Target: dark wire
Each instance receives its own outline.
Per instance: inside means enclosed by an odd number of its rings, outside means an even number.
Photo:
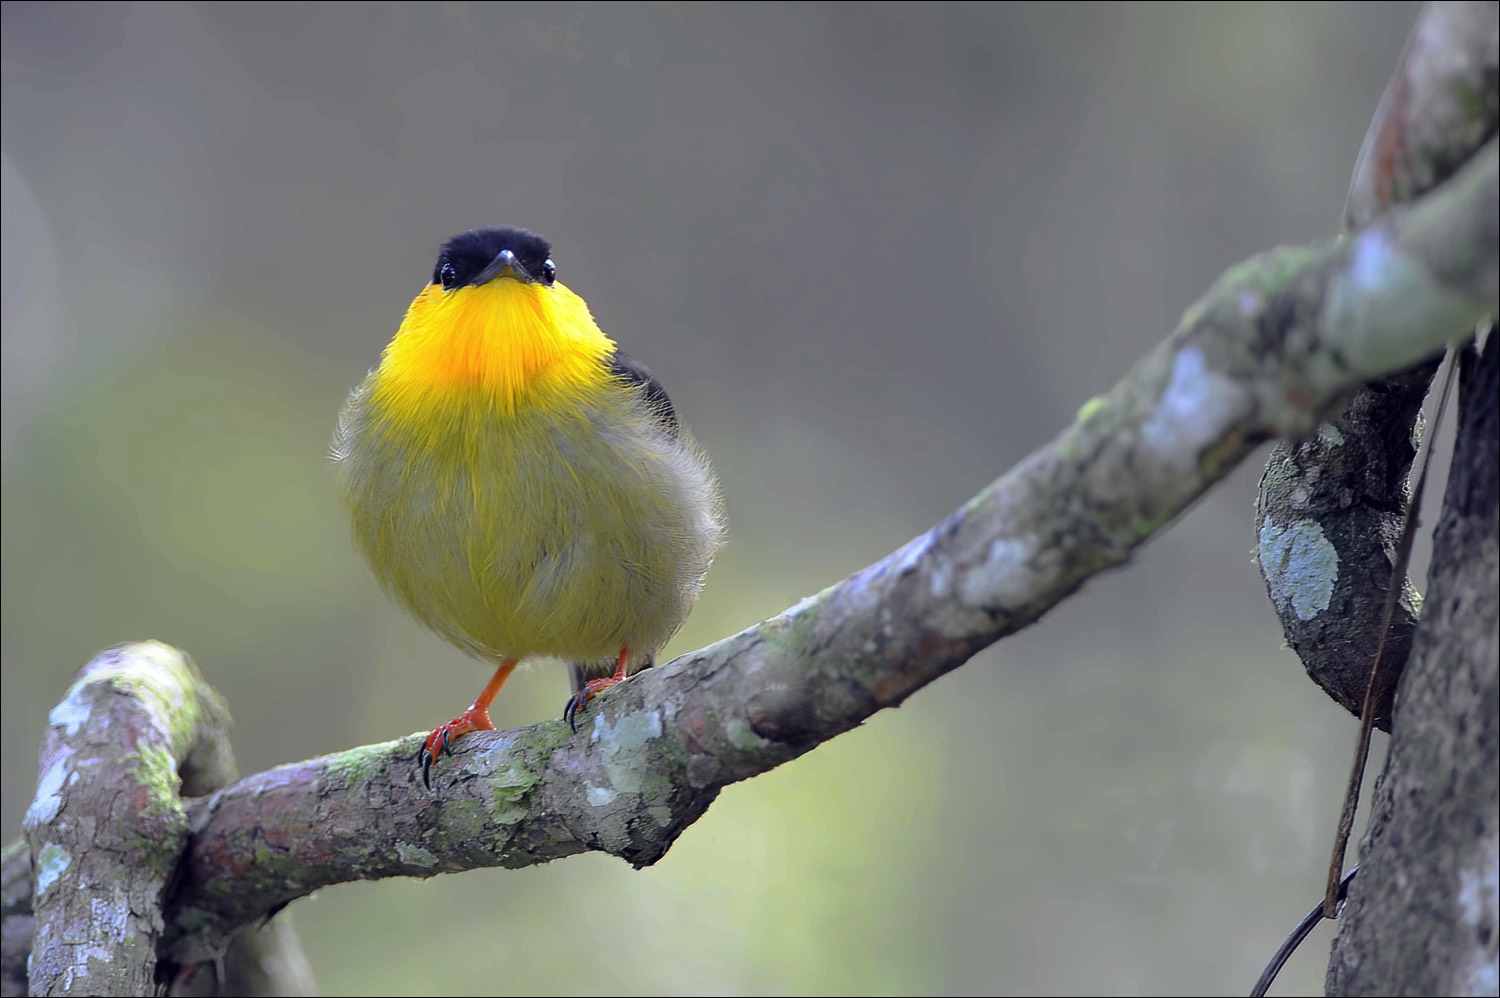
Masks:
[[[1307,913],[1280,946],[1265,969],[1257,980],[1250,994],[1250,998],[1263,998],[1286,962],[1319,922],[1324,919],[1324,901],[1320,901]],[[1359,868],[1357,864],[1343,876],[1338,885],[1337,902],[1341,907],[1347,896],[1349,886]]]

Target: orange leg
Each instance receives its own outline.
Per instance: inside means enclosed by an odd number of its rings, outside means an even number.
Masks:
[[[589,681],[568,700],[564,713],[564,718],[569,724],[571,729],[576,733],[576,719],[578,714],[585,710],[589,701],[605,690],[625,680],[629,652],[628,648],[622,648],[619,654],[616,671],[612,676],[597,678]]]
[[[492,678],[467,710],[458,717],[437,728],[428,736],[419,752],[418,759],[421,766],[424,784],[430,789],[429,770],[438,760],[443,752],[452,755],[451,742],[462,735],[475,731],[495,729],[488,711],[501,688],[518,663],[516,659],[507,659],[501,662]]]

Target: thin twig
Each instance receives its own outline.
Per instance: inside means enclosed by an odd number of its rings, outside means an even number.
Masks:
[[[1337,917],[1341,872],[1358,805],[1374,722],[1375,694],[1390,633],[1401,595],[1401,582],[1406,576],[1435,440],[1448,404],[1458,365],[1456,344],[1449,344],[1445,358],[1446,370],[1437,407],[1432,422],[1423,435],[1417,476],[1406,512],[1396,554],[1379,643],[1374,656],[1361,712],[1360,732],[1331,859],[1323,907],[1324,918],[1332,919]]]

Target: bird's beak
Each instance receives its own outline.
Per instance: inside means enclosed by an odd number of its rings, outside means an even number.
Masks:
[[[505,249],[500,252],[471,283],[476,286],[482,286],[498,278],[508,276],[524,283],[532,283],[533,279],[511,250]]]

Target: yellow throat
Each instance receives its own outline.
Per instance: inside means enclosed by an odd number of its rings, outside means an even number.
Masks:
[[[609,379],[607,360],[616,347],[596,323],[585,301],[562,284],[527,284],[504,275],[481,285],[446,290],[434,282],[414,298],[396,335],[385,350],[375,379],[378,390],[397,410],[456,393],[470,395],[475,389],[490,397],[494,409],[505,412],[600,387]]]

